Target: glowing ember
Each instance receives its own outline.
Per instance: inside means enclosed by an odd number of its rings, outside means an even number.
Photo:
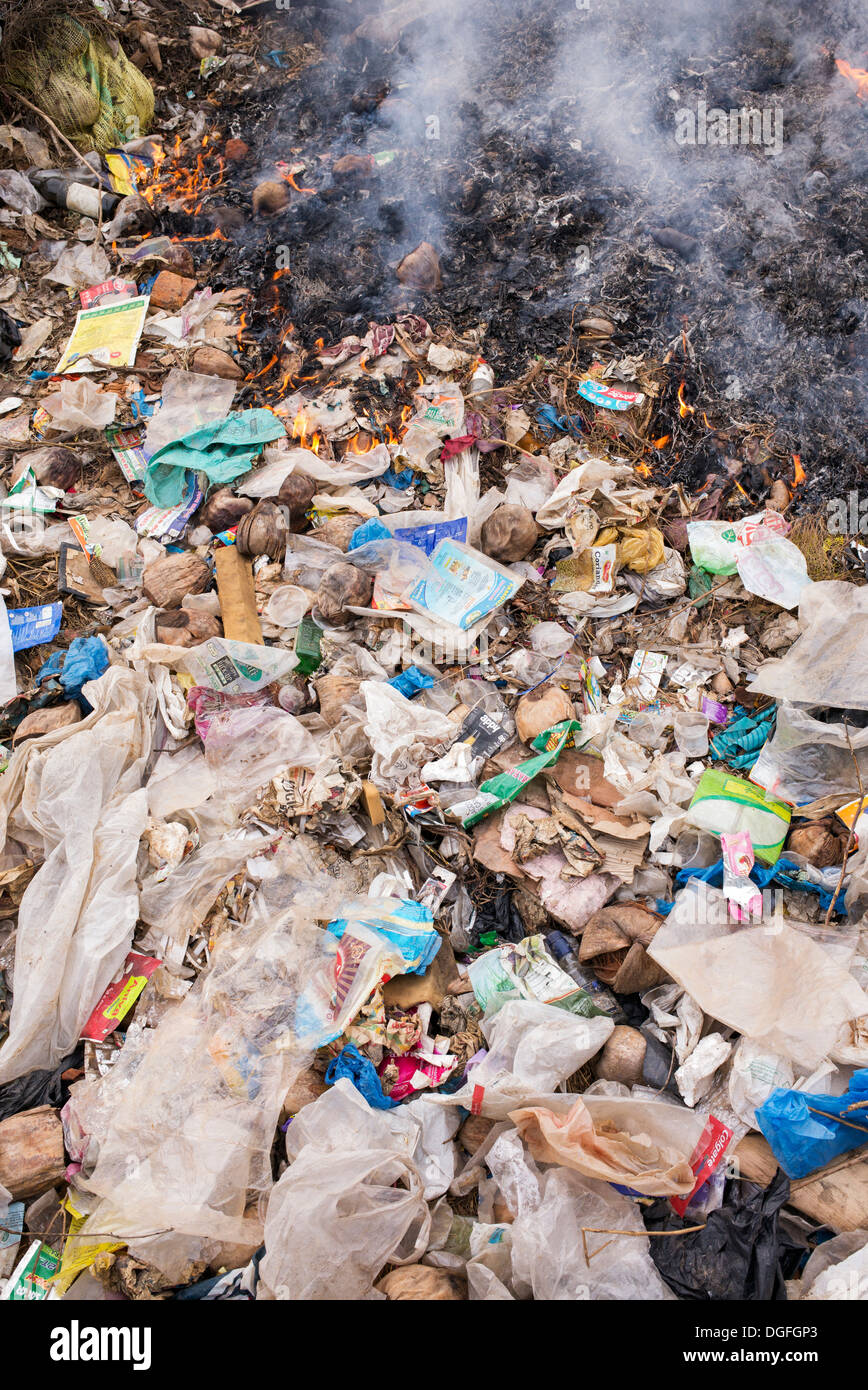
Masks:
[[[842,59],[835,59],[836,66],[841,74],[856,86],[856,93],[859,100],[868,100],[868,71],[853,66]]]

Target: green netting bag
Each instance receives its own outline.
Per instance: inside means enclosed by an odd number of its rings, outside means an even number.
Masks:
[[[13,52],[5,54],[4,77],[7,83],[26,93],[72,142],[84,150],[104,151],[147,132],[153,117],[154,95],[148,79],[129,61],[121,46],[99,32],[92,33],[69,14],[50,17],[37,43],[31,35],[21,40]]]

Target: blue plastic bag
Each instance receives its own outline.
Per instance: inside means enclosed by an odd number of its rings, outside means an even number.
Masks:
[[[325,1074],[325,1083],[331,1085],[343,1078],[348,1078],[370,1106],[375,1109],[394,1109],[399,1103],[384,1094],[380,1079],[370,1059],[362,1055],[354,1044],[348,1044],[330,1063]]]
[[[842,1096],[817,1095],[777,1088],[755,1112],[757,1124],[771,1147],[779,1163],[791,1179],[806,1177],[842,1154],[868,1144],[868,1069],[860,1069],[851,1076],[848,1092]],[[856,1103],[862,1103],[865,1108],[849,1110]],[[840,1124],[838,1116],[847,1122]]]
[[[43,664],[36,676],[37,684],[50,677],[59,676],[60,684],[67,698],[78,700],[87,713],[92,708],[81,694],[83,684],[101,676],[109,666],[109,656],[106,644],[102,637],[96,636],[88,638],[75,638],[66,652],[56,652]]]
[[[411,699],[422,690],[434,687],[434,678],[423,672],[416,665],[412,665],[386,682],[396,689],[408,699]]]

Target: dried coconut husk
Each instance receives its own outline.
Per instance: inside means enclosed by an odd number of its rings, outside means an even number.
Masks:
[[[593,1067],[596,1078],[618,1082],[629,1087],[641,1084],[643,1077],[643,1067],[647,1044],[646,1039],[638,1029],[617,1024],[601,1051],[594,1060]]]
[[[662,982],[666,977],[665,972],[646,952],[663,919],[637,902],[612,903],[596,912],[585,925],[579,953],[581,962],[589,965],[599,980],[621,994],[636,993]]]
[[[541,532],[529,508],[515,504],[503,504],[496,509],[483,525],[481,531],[482,550],[488,555],[501,561],[510,562],[521,561],[531,552]]]
[[[282,559],[286,548],[288,531],[285,518],[280,508],[268,499],[263,499],[239,521],[236,533],[236,544],[240,554],[251,557],[267,555],[274,560]]]
[[[467,1299],[467,1286],[465,1276],[453,1271],[418,1264],[404,1266],[394,1269],[374,1286],[391,1301],[461,1301]]]
[[[425,292],[441,289],[442,281],[439,258],[435,249],[429,242],[423,241],[400,261],[396,271],[398,280],[402,283]]]
[[[574,718],[573,704],[567,692],[549,682],[521,697],[515,712],[517,734],[523,742],[530,743],[537,735],[563,721]]]
[[[367,607],[370,601],[373,589],[373,579],[349,563],[337,562],[329,567],[323,574],[317,593],[317,606],[324,620],[328,623],[343,625],[351,621],[355,615],[348,611],[349,607]]]
[[[353,675],[328,674],[313,682],[319,700],[321,717],[329,728],[334,728],[341,722],[347,706],[357,695],[362,677]]]
[[[223,632],[222,622],[214,615],[201,611],[180,608],[176,610],[170,610],[156,614],[155,633],[157,642],[187,648],[194,647],[211,638],[222,636]]]
[[[360,515],[352,513],[343,513],[329,518],[313,530],[312,535],[315,540],[331,545],[345,554],[349,549],[351,538],[356,529],[363,524],[363,519]]]
[[[823,868],[842,863],[847,834],[846,827],[841,825],[842,835],[835,833],[829,821],[817,821],[805,826],[798,826],[790,831],[786,844],[786,851],[801,855],[818,868]]]
[[[211,584],[213,575],[210,568],[205,561],[192,554],[166,554],[145,568],[142,580],[143,591],[147,599],[159,609],[179,608],[185,595],[204,592]]]
[[[230,488],[223,487],[218,489],[210,495],[200,508],[196,518],[197,522],[205,526],[215,534],[236,526],[243,516],[252,510],[254,504],[250,498],[236,496]]]
[[[279,490],[277,498],[279,504],[289,509],[290,529],[295,532],[303,530],[306,523],[306,515],[318,487],[315,481],[302,473],[293,471],[284,481]]]

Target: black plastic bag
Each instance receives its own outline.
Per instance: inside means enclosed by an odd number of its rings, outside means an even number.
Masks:
[[[483,934],[495,931],[500,941],[513,943],[521,941],[528,934],[514,901],[512,889],[505,889],[498,892],[492,899],[478,907],[472,930],[473,941],[475,949]]]
[[[693,1301],[786,1301],[786,1291],[780,1264],[778,1213],[789,1196],[789,1181],[781,1168],[767,1188],[751,1182],[731,1180],[726,1183],[723,1206],[708,1215],[704,1229],[688,1235],[650,1240],[650,1252],[661,1277],[681,1299]],[[661,1200],[645,1210],[644,1218],[647,1231],[679,1230],[696,1222],[679,1218],[666,1201]]]
[[[18,327],[14,320],[2,309],[0,309],[0,365],[6,365],[11,361],[13,349],[19,346],[21,339]]]
[[[68,1084],[62,1080],[62,1073],[69,1069],[82,1067],[83,1047],[80,1043],[54,1070],[36,1070],[0,1086],[0,1121],[14,1115],[46,1104],[58,1107],[62,1106],[68,1098]]]

